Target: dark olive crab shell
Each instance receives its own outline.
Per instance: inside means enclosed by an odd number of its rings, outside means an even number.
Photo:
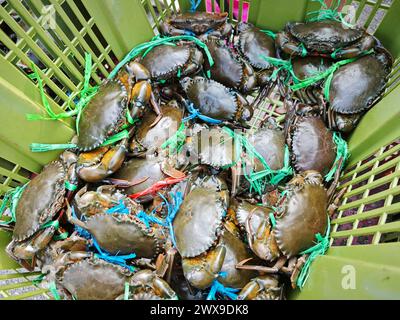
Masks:
[[[282,216],[276,219],[276,224],[273,230],[277,244],[281,252],[289,258],[297,255],[301,252],[315,245],[316,240],[315,235],[319,233],[324,236],[327,226],[327,210],[328,202],[327,193],[322,184],[309,182],[288,192],[287,197],[282,206],[283,210]]]
[[[252,66],[257,69],[267,69],[271,66],[270,63],[263,59],[261,56],[276,57],[275,42],[269,36],[262,32],[256,27],[249,24],[240,32],[239,39],[239,49],[241,53],[244,57],[250,64]]]
[[[123,214],[98,214],[88,218],[85,223],[88,230],[94,237],[102,249],[113,255],[119,254],[124,255],[134,253],[139,257],[152,259],[159,253],[161,244],[151,231],[147,229],[145,225],[139,220],[131,216]]]
[[[344,28],[340,22],[333,20],[325,20],[321,21],[304,23],[288,23],[286,28],[290,34],[291,34],[302,43],[308,50],[322,52],[332,52],[336,49],[344,47],[359,40],[364,35],[365,31],[358,28]]]
[[[128,282],[131,275],[127,270],[115,264],[110,263],[100,259],[87,259],[75,263],[68,267],[63,274],[61,285],[74,297],[78,300],[113,300],[124,293],[125,283]]]
[[[223,85],[216,81],[199,77],[195,77],[185,90],[189,99],[202,114],[215,119],[220,120],[232,121],[234,118],[238,110],[238,104],[236,96],[232,91]]]
[[[183,67],[188,63],[190,56],[191,51],[190,46],[186,45],[179,45],[175,46],[165,45],[161,45],[154,48],[141,60],[141,64],[148,69],[150,73],[152,78],[159,80],[165,80],[171,78],[177,74],[179,68]]]
[[[118,81],[108,81],[102,84],[98,92],[83,110],[81,116],[79,123],[79,132],[77,146],[80,151],[90,151],[98,147],[109,137],[117,132],[124,121],[127,101],[127,93],[125,87]]]
[[[241,229],[245,231],[247,220],[251,214],[250,220],[250,224],[251,230],[255,233],[258,227],[262,224],[263,220],[267,220],[269,223],[269,213],[272,212],[272,209],[266,207],[254,205],[249,203],[245,201],[243,201],[238,204],[236,211],[236,218],[238,222]]]
[[[226,45],[222,42],[217,40],[210,40],[206,43],[209,50],[214,61],[214,65],[210,68],[211,74],[211,78],[220,83],[229,87],[234,88],[238,88],[240,85],[243,78],[243,65],[239,59],[233,54],[231,49]]]
[[[168,22],[177,28],[182,29],[186,29],[191,31],[198,35],[203,34],[212,29],[217,29],[221,27],[227,21],[228,15],[226,12],[220,13],[196,12],[192,13],[188,12],[187,13],[176,15],[171,18]]]
[[[61,161],[54,161],[45,166],[41,173],[31,180],[22,193],[15,210],[16,217],[16,221],[13,233],[13,239],[17,241],[22,241],[30,237],[39,230],[40,226],[51,220],[62,207],[65,193],[65,187],[66,171]]]
[[[334,73],[329,91],[330,95],[330,108],[337,112],[345,114],[353,114],[361,112],[369,108],[382,92],[385,86],[387,77],[390,72],[391,62],[386,53],[378,53],[365,56],[360,58],[355,61],[341,67]]]
[[[220,197],[220,193],[203,187],[197,187],[190,192],[185,198],[174,220],[173,225],[176,241],[176,248],[183,258],[195,257],[205,252],[212,247],[218,237],[222,222],[222,218],[226,212],[227,204]]]
[[[322,119],[315,117],[301,117],[295,126],[295,130],[293,134],[292,143],[293,162],[296,172],[300,172],[308,170],[315,170],[321,173],[323,176],[327,174],[331,168],[336,158],[336,146],[334,142],[332,133],[326,126]]]

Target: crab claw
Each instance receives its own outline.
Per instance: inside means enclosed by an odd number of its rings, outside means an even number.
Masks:
[[[81,179],[87,182],[93,183],[98,182],[104,179],[108,176],[115,172],[120,168],[122,164],[125,159],[126,152],[127,150],[126,146],[126,142],[113,147],[104,154],[101,160],[97,165],[89,166],[83,166],[78,169],[78,174]],[[88,158],[97,156],[97,153],[88,153],[84,155]]]

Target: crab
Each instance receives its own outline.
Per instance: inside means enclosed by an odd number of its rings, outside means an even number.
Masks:
[[[156,117],[153,112],[146,112],[141,122],[136,129],[135,136],[130,143],[129,150],[136,156],[140,155],[144,153],[151,154],[160,150],[163,143],[172,136],[173,136],[178,129],[183,117],[183,112],[179,107],[177,100],[170,100],[167,104],[160,107],[162,117],[155,126],[151,127],[151,124],[154,123]]]
[[[276,39],[276,46],[285,53],[291,56],[293,55],[300,56],[315,55],[334,58],[332,59],[346,59],[356,57],[373,48],[376,44],[376,38],[370,35],[363,29],[357,27],[351,28],[346,27],[340,22],[333,20],[316,21],[303,23],[297,22],[291,23],[287,23],[283,32],[278,33]]]
[[[214,60],[214,64],[210,69],[212,79],[228,87],[236,90],[245,94],[249,93],[256,89],[257,85],[257,75],[250,64],[239,55],[232,51],[222,40],[210,39],[206,44]]]
[[[80,300],[114,300],[124,293],[126,283],[128,283],[133,273],[122,267],[108,262],[94,256],[78,261],[69,265],[64,269],[56,274],[56,282],[57,288],[64,298]]]
[[[140,61],[143,66],[148,69],[151,77],[154,81],[164,81],[197,74],[201,71],[204,61],[203,53],[197,48],[195,44],[182,42],[174,46],[165,44],[157,46],[145,55]]]
[[[253,114],[253,110],[245,98],[237,92],[229,89],[223,85],[215,81],[200,77],[194,77],[193,79],[186,77],[180,83],[187,96],[189,101],[194,104],[194,107],[198,109],[201,114],[230,125],[230,122],[243,126],[247,126],[246,122],[252,118]]]
[[[253,279],[239,292],[237,300],[281,300],[282,296],[283,286],[279,286],[279,280],[277,275],[263,275]]]
[[[111,255],[118,255],[116,254],[127,255],[134,252],[138,258],[147,258],[152,259],[157,256],[161,250],[162,242],[159,231],[154,228],[147,228],[145,224],[133,213],[124,214],[116,213],[98,213],[87,218],[84,222],[73,216],[69,204],[67,204],[67,217],[69,222],[89,232],[93,237],[101,248]]]
[[[121,128],[127,125],[126,115],[129,113],[131,118],[140,118],[144,110],[146,105],[150,102],[158,115],[160,112],[153,93],[150,81],[150,72],[137,62],[132,62],[118,73],[116,80],[108,80],[103,83],[96,94],[82,111],[78,125],[79,133],[76,140],[76,145],[78,150],[84,152],[91,151],[99,147],[111,136],[121,131]],[[95,152],[92,156],[98,156]],[[104,156],[110,156],[107,152]]]
[[[333,134],[326,126],[322,118],[316,116],[312,116],[309,112],[307,116],[292,115],[288,112],[286,123],[285,122],[286,129],[285,133],[288,145],[291,150],[292,158],[292,166],[296,172],[302,172],[308,170],[315,170],[319,172],[324,176],[331,170],[336,158],[336,146],[333,139]],[[308,106],[301,105],[297,105],[296,108],[305,107],[308,113]]]
[[[215,37],[229,37],[233,29],[231,24],[227,22],[228,16],[227,12],[219,13],[197,12],[192,13],[188,13],[180,14],[173,16],[166,21],[160,24],[160,30],[163,35],[171,36],[186,35],[192,35],[200,37],[214,36]]]
[[[147,269],[136,272],[130,279],[129,284],[129,292],[127,298],[122,295],[117,299],[121,300],[126,298],[129,300],[161,300],[165,299],[170,300],[178,300],[178,296],[169,285],[167,282],[157,275],[154,271]]]
[[[110,208],[114,207],[120,203],[131,212],[138,212],[144,209],[142,206],[134,201],[127,198],[125,194],[121,193],[114,185],[100,185],[97,189],[92,191],[88,191],[88,186],[86,185],[80,190],[76,194],[74,198],[74,204],[75,212],[78,218],[81,219],[81,217],[87,218],[93,216],[97,214],[105,214]]]
[[[327,192],[323,184],[323,178],[319,172],[312,170],[308,170],[297,175],[289,182],[285,188],[285,195],[280,199],[276,213],[276,223],[269,235],[276,244],[263,247],[272,252],[266,252],[265,257],[272,257],[267,263],[276,262],[272,267],[266,266],[261,266],[247,265],[245,260],[238,264],[237,268],[241,269],[256,270],[268,273],[276,273],[283,271],[291,275],[292,286],[295,287],[296,278],[301,268],[305,261],[305,255],[298,259],[297,256],[303,251],[311,247],[315,244],[315,238],[316,234],[325,234],[328,224],[328,219],[327,212],[329,200],[331,196],[331,189]],[[257,231],[260,235],[262,231],[262,225]],[[265,230],[272,227],[269,225],[264,225]],[[289,259],[288,267],[283,266]]]
[[[271,64],[263,58],[265,56],[275,58],[276,56],[275,44],[273,39],[261,31],[260,29],[249,23],[239,22],[236,28],[236,42],[235,46],[244,59],[256,70],[258,86],[263,87],[271,82],[271,76],[273,68]]]
[[[22,193],[15,207],[15,216],[16,220],[13,230],[12,240],[6,248],[8,254],[26,268],[31,269],[34,264],[34,260],[37,253],[44,249],[51,240],[59,225],[58,220],[52,221],[64,206],[64,199],[72,196],[73,192],[66,186],[76,186],[78,182],[75,169],[77,158],[75,154],[69,151],[65,151],[58,160],[53,161],[44,167],[40,174],[33,178],[25,188]],[[26,260],[32,260],[32,265],[28,264]]]
[[[333,74],[332,80],[329,89],[329,101],[324,97],[320,82],[306,88],[295,92],[301,101],[307,104],[318,106],[329,128],[343,132],[348,133],[354,129],[366,110],[370,109],[384,89],[387,78],[390,72],[393,60],[389,52],[381,46],[376,46],[374,53],[361,57],[354,61],[340,67]],[[323,59],[316,57],[309,57],[292,59],[294,74],[301,80],[311,77],[316,72],[323,72],[331,65],[332,61],[328,59]],[[353,88],[350,92],[349,87]]]
[[[142,203],[151,201],[154,197],[154,192],[148,192],[144,192],[163,180],[166,185],[185,178],[185,173],[174,168],[181,166],[178,158],[173,156],[169,157],[166,152],[168,150],[164,150],[161,155],[148,155],[144,158],[133,158],[124,164],[111,178],[116,182],[117,186],[119,185],[124,186],[123,193],[128,194],[132,197],[132,195],[138,195],[133,198]],[[136,184],[128,183],[131,181],[141,181],[141,183]],[[143,192],[147,194],[140,195]]]

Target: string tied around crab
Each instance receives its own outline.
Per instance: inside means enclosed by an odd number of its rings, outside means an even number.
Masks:
[[[241,290],[224,286],[223,284],[216,279],[213,281],[208,294],[206,300],[216,300],[217,298],[217,294],[223,297],[227,297],[231,300],[237,300],[238,297],[237,293]],[[227,278],[227,273],[225,272],[221,272],[217,275],[223,278]]]

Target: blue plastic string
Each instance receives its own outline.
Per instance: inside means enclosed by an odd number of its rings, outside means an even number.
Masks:
[[[137,213],[136,217],[142,221],[146,226],[148,228],[150,228],[150,223],[158,224],[159,225],[166,226],[166,223],[156,217],[151,213],[152,214],[148,214],[143,211],[139,211],[141,212]],[[156,209],[152,210],[155,211],[155,210]]]
[[[212,284],[208,295],[206,299],[207,300],[216,300],[216,295],[219,294],[225,297],[225,296],[231,299],[232,300],[237,300],[238,295],[236,293],[241,290],[228,287],[226,287],[221,283],[217,280],[215,279]],[[219,276],[224,278],[228,275],[226,272],[221,272],[220,271]]]
[[[191,6],[190,10],[188,10],[192,13],[195,12],[201,3],[202,0],[190,0]]]
[[[223,122],[220,120],[214,119],[210,117],[204,115],[200,113],[198,109],[194,107],[193,103],[191,103],[187,105],[187,110],[189,111],[190,115],[182,120],[184,122],[186,122],[193,119],[197,117],[198,118],[203,121],[207,123],[214,124],[219,124]]]
[[[170,195],[172,199],[171,203],[160,193],[158,193],[159,195],[164,201],[167,207],[167,210],[166,225],[169,229],[172,243],[174,247],[176,247],[176,243],[175,236],[172,223],[183,201],[183,194],[180,192],[176,192],[175,194],[171,192]]]
[[[123,214],[129,214],[130,212],[130,211],[125,205],[123,201],[124,200],[120,200],[118,205],[117,205],[106,210],[105,213],[110,214],[116,213]]]

